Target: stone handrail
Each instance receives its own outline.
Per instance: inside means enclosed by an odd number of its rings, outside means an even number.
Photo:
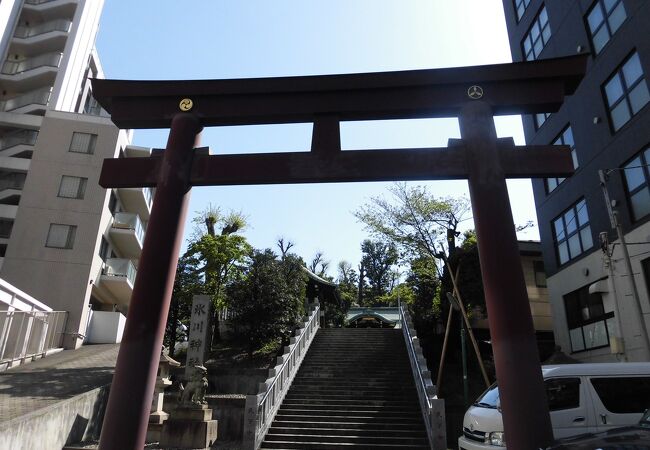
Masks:
[[[413,375],[417,390],[424,421],[430,446],[434,450],[443,450],[447,449],[446,440],[446,430],[444,400],[437,397],[436,387],[431,380],[431,374],[427,367],[411,317],[405,305],[400,305],[399,309],[400,313],[400,320]]]
[[[301,364],[320,325],[320,306],[317,301],[302,326],[295,331],[295,336],[290,339],[290,345],[285,347],[283,355],[277,358],[277,365],[269,371],[269,377],[264,383],[260,383],[258,395],[248,395],[246,399],[243,444],[244,450],[257,450],[261,444]]]

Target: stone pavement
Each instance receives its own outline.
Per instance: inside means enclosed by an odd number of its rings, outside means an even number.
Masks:
[[[120,344],[85,345],[76,350],[66,350],[31,363],[15,367],[0,373],[0,423],[13,419],[110,383],[112,378]]]

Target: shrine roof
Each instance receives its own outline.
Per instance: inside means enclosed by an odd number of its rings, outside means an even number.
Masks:
[[[384,322],[391,324],[397,323],[400,320],[398,307],[350,307],[346,316],[346,324],[364,317],[371,317],[376,318]]]

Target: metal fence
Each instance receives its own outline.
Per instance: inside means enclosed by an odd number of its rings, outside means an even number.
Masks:
[[[33,359],[45,355],[49,350],[61,347],[67,319],[68,312],[64,311],[0,311],[0,371],[21,363],[28,359]]]

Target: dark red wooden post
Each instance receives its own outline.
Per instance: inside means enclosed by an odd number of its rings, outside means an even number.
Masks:
[[[180,113],[173,118],[167,146],[162,159],[152,211],[146,234],[135,284],[108,402],[99,445],[100,450],[140,450],[144,447],[153,391],[173,286],[191,188],[189,179],[192,165],[193,149],[197,144],[201,126],[198,119],[190,113]]]
[[[459,120],[462,139],[466,153],[471,200],[478,243],[480,261],[497,377],[499,386],[505,437],[509,450],[529,450],[548,447],[553,439],[552,430],[545,393],[534,329],[517,242],[516,233],[504,174],[498,154],[497,139],[491,107],[485,101],[474,101],[462,108]]]

